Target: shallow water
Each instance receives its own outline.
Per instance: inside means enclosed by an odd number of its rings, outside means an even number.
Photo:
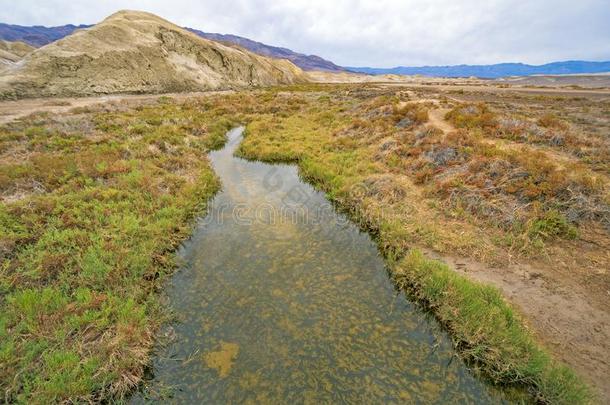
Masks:
[[[498,392],[474,377],[455,355],[449,340],[436,323],[394,290],[374,242],[343,215],[336,212],[322,194],[300,180],[294,166],[249,162],[232,156],[241,138],[241,129],[231,130],[226,148],[210,154],[211,161],[223,184],[223,191],[215,197],[205,218],[201,220],[192,238],[185,243],[180,253],[185,265],[172,279],[167,291],[172,309],[180,316],[173,328],[174,339],[157,354],[147,395],[152,399],[182,403],[467,403],[505,403]],[[144,402],[144,394],[139,394],[132,402]]]

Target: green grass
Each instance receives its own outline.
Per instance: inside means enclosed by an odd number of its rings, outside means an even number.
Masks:
[[[7,402],[48,403],[67,401],[94,401],[111,398],[120,399],[137,385],[148,362],[154,332],[166,314],[156,299],[162,280],[174,267],[174,251],[181,240],[189,235],[193,219],[205,209],[207,201],[221,186],[205,158],[206,151],[223,145],[226,131],[234,124],[213,111],[195,114],[164,100],[162,105],[128,112],[100,113],[74,117],[66,127],[56,130],[50,116],[25,120],[35,125],[18,124],[0,129],[0,144],[3,151],[24,150],[29,157],[19,162],[0,165],[1,187],[5,196],[24,189],[25,195],[15,201],[0,205],[0,293],[0,388]]]

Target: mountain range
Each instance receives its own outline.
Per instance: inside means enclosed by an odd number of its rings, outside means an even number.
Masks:
[[[92,25],[78,25],[78,26],[70,24],[62,26],[51,27],[37,26],[23,26],[0,23],[0,39],[7,41],[19,41],[30,45],[37,48],[43,46],[72,34],[75,30],[89,27]]]
[[[208,33],[198,30],[190,28],[185,28],[204,38],[242,47],[258,54],[274,58],[287,59],[304,70],[309,71],[323,71],[336,72],[345,71],[346,69],[320,57],[315,55],[307,55],[295,52],[286,48],[277,47],[258,42],[242,37],[233,35],[213,33]]]
[[[406,67],[384,68],[356,67],[348,67],[347,69],[352,72],[378,75],[389,74],[412,75],[419,75],[435,77],[474,77],[494,79],[504,77],[515,76],[548,75],[585,74],[610,72],[610,61],[602,62],[576,61],[567,61],[563,62],[555,62],[542,65],[531,65],[519,63],[505,63],[489,65],[465,65],[443,66]]]

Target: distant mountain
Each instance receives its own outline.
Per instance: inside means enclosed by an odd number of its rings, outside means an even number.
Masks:
[[[597,73],[610,72],[610,61],[604,62],[572,61],[566,61],[564,62],[555,62],[542,65],[530,65],[519,63],[505,63],[489,65],[466,65],[444,66],[405,67],[385,68],[353,67],[347,67],[349,71],[376,75],[389,74],[414,75],[421,75],[435,77],[468,77],[472,76],[491,79],[512,76],[547,75]]]
[[[277,47],[258,42],[242,37],[226,34],[209,33],[187,27],[186,30],[190,31],[203,38],[235,46],[239,46],[257,54],[273,58],[288,59],[303,70],[312,71],[344,72],[349,71],[377,75],[390,74],[413,75],[421,75],[435,77],[468,77],[472,76],[491,79],[512,76],[546,75],[569,74],[580,74],[610,72],[610,62],[598,62],[576,61],[555,62],[537,66],[518,63],[506,63],[487,65],[424,66],[420,67],[373,68],[367,67],[342,67],[318,56],[301,54],[286,48]],[[91,27],[91,25],[68,25],[53,27],[12,25],[0,23],[0,40],[13,41],[20,41],[38,47],[48,44],[71,34],[76,30]]]
[[[74,96],[117,93],[158,93],[223,89],[301,83],[308,81],[303,71],[289,61],[265,57],[241,48],[232,47],[202,38],[159,17],[149,13],[125,10],[114,14],[95,26],[77,31],[62,39],[35,50],[13,65],[7,65],[0,75],[0,98],[21,98],[47,96]]]
[[[334,72],[346,71],[345,69],[333,63],[318,56],[301,54],[286,48],[282,48],[268,45],[238,36],[213,33],[207,33],[196,29],[186,28],[188,30],[198,35],[203,38],[232,45],[237,45],[260,55],[274,58],[287,59],[299,67],[305,70],[318,70]],[[32,26],[23,26],[0,23],[0,40],[13,41],[21,41],[29,44],[35,47],[40,47],[60,39],[71,34],[77,29],[88,28],[92,25],[67,25],[54,27]]]
[[[271,46],[242,37],[231,35],[204,32],[190,28],[185,28],[204,38],[225,43],[239,46],[247,49],[255,53],[273,58],[288,59],[296,65],[305,70],[311,71],[316,70],[335,72],[345,71],[346,69],[320,57],[315,55],[307,55],[295,52],[286,48]]]
[[[90,27],[92,25],[82,25],[76,26],[71,24],[62,26],[51,27],[37,26],[23,26],[0,23],[0,39],[8,41],[20,41],[35,47],[40,47],[65,37],[71,34],[78,29]]]

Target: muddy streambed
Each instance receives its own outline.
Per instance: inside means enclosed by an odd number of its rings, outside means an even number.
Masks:
[[[185,243],[179,254],[184,261],[184,267],[173,276],[166,290],[171,307],[180,319],[172,326],[170,343],[159,349],[154,360],[153,375],[144,394],[137,395],[131,402],[220,403],[499,403],[506,402],[502,394],[473,376],[456,356],[450,341],[437,324],[394,289],[374,242],[343,215],[335,211],[324,195],[299,179],[296,167],[246,161],[232,156],[241,139],[242,129],[229,131],[227,146],[209,155],[213,166],[222,181],[223,189],[214,199],[205,218],[201,219],[192,238]]]

